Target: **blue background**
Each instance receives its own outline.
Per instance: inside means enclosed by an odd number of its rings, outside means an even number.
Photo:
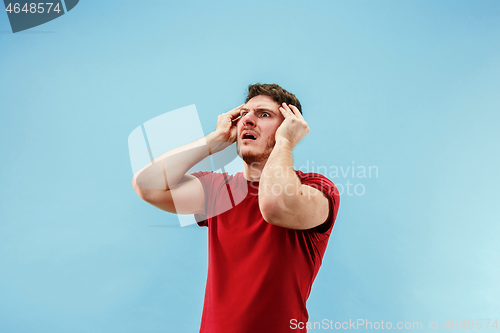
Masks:
[[[180,228],[176,216],[160,211],[140,200],[133,190],[127,139],[132,130],[150,118],[195,103],[206,134],[214,129],[217,115],[242,103],[248,83],[277,83],[299,96],[311,131],[295,150],[295,165],[350,166],[378,166],[378,177],[360,178],[349,175],[331,179],[338,184],[364,184],[364,195],[342,195],[340,212],[322,265],[308,302],[310,321],[364,319],[374,322],[418,322],[439,321],[440,332],[446,319],[500,319],[499,173],[500,41],[500,3],[496,1],[278,1],[226,2],[108,1],[86,0],[64,16],[28,31],[12,34],[6,12],[0,13],[0,143],[2,184],[0,194],[0,332],[194,332],[199,329],[207,269],[207,229],[194,226]]]

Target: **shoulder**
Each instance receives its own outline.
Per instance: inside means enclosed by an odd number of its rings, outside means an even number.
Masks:
[[[301,182],[303,184],[311,186],[317,189],[332,195],[337,194],[338,196],[338,190],[334,183],[329,179],[325,176],[319,173],[305,173],[299,170],[295,171]]]
[[[220,173],[222,172],[204,171],[197,171],[199,172],[194,172],[190,174],[198,178],[204,178],[228,180],[239,180],[243,178],[243,173],[239,172],[233,175],[234,174],[229,174],[228,172]]]
[[[212,188],[224,185],[235,182],[241,182],[244,178],[243,173],[239,172],[233,175],[226,172],[223,173],[210,171],[201,171],[197,172],[191,173],[191,175],[197,178],[202,183],[204,187],[211,186]]]
[[[303,185],[307,185],[312,187],[324,193],[326,197],[330,199],[335,213],[337,212],[340,202],[340,195],[338,190],[334,183],[330,179],[323,175],[319,173],[305,173],[299,170],[295,170],[296,173],[300,180]]]

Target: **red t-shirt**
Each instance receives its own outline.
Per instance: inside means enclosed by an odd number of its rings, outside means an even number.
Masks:
[[[307,230],[295,230],[272,225],[263,220],[258,203],[258,182],[248,182],[241,172],[233,175],[210,172],[199,172],[192,174],[200,180],[204,188],[206,204],[206,215],[195,215],[199,225],[208,227],[209,239],[209,253],[208,274],[200,333],[254,333],[307,332],[291,324],[293,319],[297,322],[308,322],[308,313],[306,307],[312,284],[318,272],[339,207],[339,192],[333,183],[321,174],[296,172],[302,183],[313,187],[325,193],[330,202],[330,213],[326,222],[315,228]]]

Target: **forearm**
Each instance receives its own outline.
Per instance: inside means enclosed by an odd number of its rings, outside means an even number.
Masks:
[[[168,190],[173,187],[179,182],[189,169],[209,155],[209,151],[207,143],[208,136],[195,141],[174,149],[166,153],[155,159],[134,175],[133,180],[134,189],[138,190],[157,189]]]
[[[259,184],[259,205],[263,214],[272,215],[278,211],[287,210],[292,208],[297,197],[301,192],[301,184],[300,180],[293,169],[293,157],[292,152],[293,148],[289,142],[285,140],[278,140],[274,148],[267,161],[262,173]]]

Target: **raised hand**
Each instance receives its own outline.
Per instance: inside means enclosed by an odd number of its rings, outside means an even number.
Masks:
[[[282,105],[279,109],[285,119],[282,123],[278,128],[275,135],[276,141],[281,140],[285,140],[289,142],[292,148],[299,142],[308,134],[310,130],[308,125],[298,108],[292,105],[287,105],[286,103],[282,103]]]
[[[222,150],[228,146],[236,141],[237,137],[237,124],[240,115],[240,111],[244,104],[243,104],[229,111],[218,116],[218,119],[215,131],[206,136],[208,147],[209,145],[209,153],[212,154]]]

